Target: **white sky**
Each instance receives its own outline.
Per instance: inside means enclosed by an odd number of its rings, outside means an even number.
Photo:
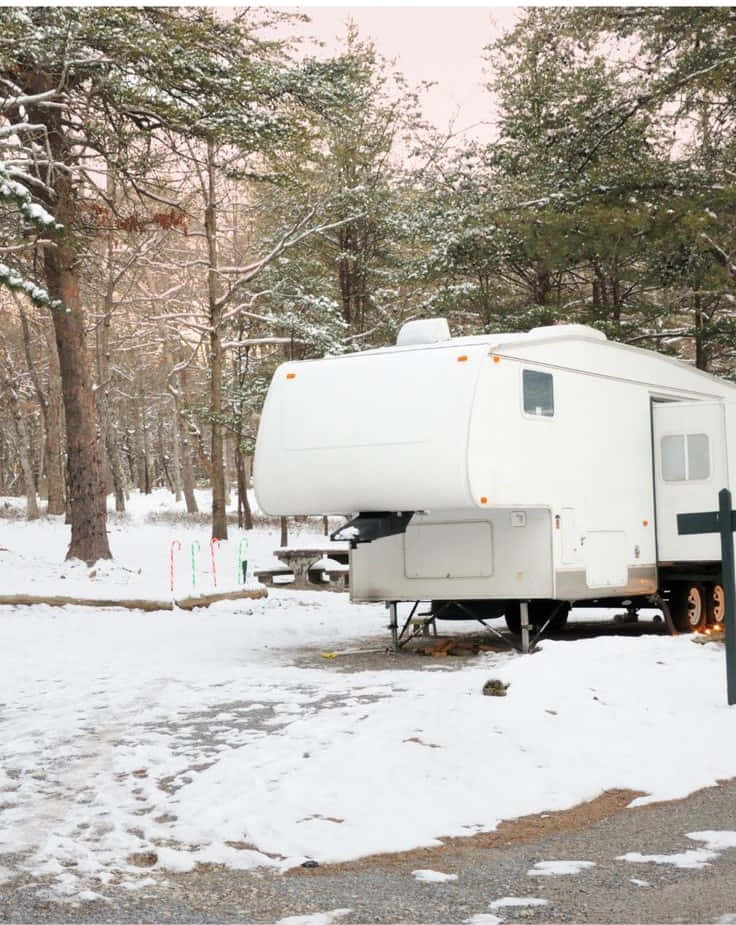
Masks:
[[[297,8],[312,19],[306,31],[325,43],[327,51],[339,51],[347,20],[352,18],[356,22],[361,38],[372,39],[378,51],[395,64],[413,86],[427,80],[437,83],[424,96],[424,116],[441,131],[453,124],[456,132],[466,131],[467,136],[487,140],[493,136],[494,105],[491,96],[484,86],[488,77],[482,49],[513,25],[517,14],[517,8],[506,7],[368,6],[319,6],[301,5]]]

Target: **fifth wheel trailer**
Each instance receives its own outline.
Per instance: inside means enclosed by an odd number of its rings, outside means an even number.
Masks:
[[[522,602],[528,602],[531,623],[563,623],[571,604],[622,603],[633,608],[649,603],[669,608],[676,629],[687,631],[724,618],[718,535],[678,535],[676,514],[716,509],[719,489],[735,488],[729,460],[736,459],[736,386],[662,354],[608,341],[602,333],[582,325],[539,326],[528,333],[451,338],[444,318],[406,323],[393,347],[283,364],[275,372],[262,413],[255,455],[255,489],[260,508],[270,515],[348,514],[354,518],[343,536],[350,539],[350,592],[352,601],[430,601],[434,615],[467,618],[505,615],[510,628],[518,631]]]

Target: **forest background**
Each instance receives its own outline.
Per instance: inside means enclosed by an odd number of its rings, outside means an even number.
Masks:
[[[516,25],[486,48],[488,102],[498,128],[494,142],[472,141],[430,125],[422,116],[422,87],[414,87],[349,23],[341,49],[330,57],[309,57],[296,37],[305,35],[303,17],[263,8],[240,10],[231,18],[206,8],[0,8],[0,495],[27,495],[27,516],[65,515],[72,528],[68,555],[90,562],[107,557],[106,493],[114,492],[117,511],[124,511],[127,491],[166,485],[196,514],[195,485],[212,486],[212,535],[227,536],[226,501],[236,491],[239,526],[253,523],[247,496],[259,410],[272,372],[280,362],[391,344],[404,321],[444,315],[455,334],[514,331],[561,322],[589,323],[614,339],[676,355],[708,371],[735,378],[736,324],[736,12],[726,7],[536,8],[520,11]]]

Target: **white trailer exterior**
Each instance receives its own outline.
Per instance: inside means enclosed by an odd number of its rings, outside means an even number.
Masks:
[[[404,531],[353,546],[350,565],[351,598],[355,601],[483,602],[490,613],[494,601],[512,620],[519,601],[538,602],[538,622],[552,603],[644,598],[665,594],[679,628],[698,625],[708,611],[719,620],[720,561],[718,535],[678,536],[675,514],[716,509],[718,489],[734,487],[729,459],[736,459],[736,386],[660,354],[607,341],[601,333],[577,324],[543,327],[524,334],[501,334],[420,342],[437,331],[435,322],[415,322],[396,347],[282,365],[275,373],[262,414],[255,456],[255,489],[260,508],[272,515],[412,512]]]

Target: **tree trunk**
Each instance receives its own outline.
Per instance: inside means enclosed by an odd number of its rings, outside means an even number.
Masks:
[[[180,502],[182,495],[181,436],[179,428],[177,396],[172,395],[174,406],[174,418],[171,433],[171,477],[173,484],[172,488],[176,502]],[[170,370],[174,364],[173,355],[167,344],[164,348],[164,360]],[[168,389],[171,393],[171,372],[167,378]]]
[[[232,446],[230,436],[224,432],[223,437],[223,460],[224,482],[224,494],[226,509],[231,503],[231,480],[232,458]]]
[[[126,481],[119,448],[114,429],[108,414],[104,426],[105,432],[105,444],[109,461],[115,499],[115,509],[119,514],[126,511]]]
[[[543,307],[546,307],[548,303],[548,298],[552,289],[551,272],[545,267],[537,267],[534,276],[534,285],[533,296],[535,305]],[[544,313],[544,323],[552,323],[553,317],[551,311]]]
[[[222,307],[219,298],[217,236],[215,149],[213,140],[207,140],[207,187],[205,191],[205,229],[208,251],[208,294],[210,337],[210,415],[212,439],[211,448],[212,526],[212,538],[227,540],[225,475],[224,466],[224,440],[222,420],[223,407],[222,398],[222,381],[223,373],[221,337]]]
[[[36,458],[36,468],[35,483],[39,497],[47,497],[46,462],[46,454],[47,436],[45,427],[42,422],[40,433],[39,449]]]
[[[174,401],[174,415],[175,419],[174,436],[175,443],[180,446],[181,474],[182,485],[187,511],[190,514],[198,513],[198,507],[194,490],[195,484],[192,460],[192,449],[188,433],[189,429],[181,404],[181,394],[185,386],[185,379],[182,369],[178,375],[178,382],[175,384],[169,381],[169,389]]]
[[[280,517],[280,547],[286,547],[288,544],[288,526],[286,517]]]
[[[46,392],[44,392],[32,355],[30,331],[27,316],[20,298],[16,297],[15,301],[18,307],[23,337],[23,344],[27,365],[40,407],[44,434],[42,458],[40,462],[39,475],[42,469],[45,474],[47,505],[47,513],[55,515],[64,513],[64,482],[62,456],[61,394],[58,355],[51,324],[44,317],[41,329],[47,349],[48,363],[48,380]]]
[[[195,493],[195,483],[190,444],[188,440],[182,439],[182,486],[186,505],[188,513],[193,514],[199,511]],[[176,421],[181,433],[181,429],[184,423],[179,415]]]
[[[253,467],[253,456],[242,456],[243,466],[243,514],[245,522],[244,526],[246,530],[253,530],[253,513],[250,508],[250,502],[248,499],[248,489],[250,486],[250,474]]]
[[[65,307],[52,311],[60,368],[67,437],[71,539],[66,559],[78,558],[90,564],[100,559],[111,558],[106,525],[106,498],[101,475],[101,463],[97,432],[97,418],[79,296],[78,284],[74,271],[76,256],[71,246],[60,242],[57,248],[45,248],[45,259],[47,284],[50,295]]]
[[[246,495],[243,457],[238,445],[236,449],[235,463],[236,467],[237,501],[237,522],[238,528],[242,529],[244,525],[244,499]]]
[[[110,332],[114,303],[115,272],[114,263],[114,238],[111,230],[107,236],[106,252],[107,261],[102,323],[97,328],[97,362],[99,386],[98,393],[98,410],[115,498],[115,510],[119,513],[125,512],[125,487],[126,483],[120,456],[120,450],[110,411]],[[115,198],[115,185],[108,169],[107,178],[107,194],[112,202]]]
[[[90,563],[102,558],[111,558],[106,525],[106,503],[97,430],[97,415],[79,291],[78,275],[81,261],[74,236],[77,216],[79,190],[75,188],[71,171],[59,166],[73,163],[77,155],[73,148],[79,142],[73,131],[68,138],[64,121],[68,114],[63,107],[49,107],[33,104],[27,110],[29,121],[46,125],[45,140],[51,163],[38,169],[41,179],[53,188],[53,195],[46,197],[46,204],[63,229],[54,237],[53,246],[43,247],[43,260],[48,294],[61,305],[51,310],[58,353],[66,428],[69,518],[71,523],[71,539],[66,558],[78,558]],[[28,86],[34,93],[47,92],[56,86],[58,78],[41,69],[32,76]]]
[[[172,455],[171,459],[172,465],[172,470],[173,490],[175,497],[175,501],[178,502],[182,499],[182,474],[181,451],[181,441],[178,423],[175,419],[172,434]]]
[[[144,483],[144,492],[147,496],[152,490],[152,459],[150,443],[150,432],[147,420],[145,392],[141,391],[141,423],[143,439],[143,461]]]
[[[43,180],[53,185],[55,195],[47,199],[48,206],[63,229],[42,252],[48,293],[61,306],[51,310],[58,353],[66,428],[69,515],[71,524],[71,538],[66,558],[78,558],[90,563],[102,558],[111,558],[106,525],[106,501],[97,431],[97,415],[79,291],[78,273],[81,262],[74,237],[77,216],[78,190],[74,187],[71,172],[64,169],[53,170],[49,167],[39,169]],[[77,143],[76,138],[66,139],[65,110],[34,105],[28,108],[29,120],[45,124],[47,149],[54,164],[69,164],[76,157],[71,147]],[[39,70],[34,92],[46,92],[56,86],[56,78]]]
[[[16,433],[18,441],[18,450],[23,476],[24,486],[26,497],[26,519],[30,521],[38,519],[39,513],[28,433],[22,412],[16,407],[13,412]]]
[[[51,324],[44,324],[44,330],[47,342],[49,367],[48,372],[47,403],[47,432],[46,455],[47,491],[47,514],[58,515],[65,513],[65,468],[63,455],[63,427],[62,394],[58,352]]]
[[[39,516],[29,437],[24,414],[16,387],[17,378],[10,355],[3,340],[0,339],[0,382],[9,400],[17,442],[18,455],[23,475],[24,487],[27,501],[26,514],[27,520],[35,520]]]
[[[707,371],[709,367],[709,362],[710,358],[705,336],[706,330],[704,315],[702,309],[702,301],[700,296],[696,293],[694,297],[694,320],[695,352],[695,364],[697,369]]]

